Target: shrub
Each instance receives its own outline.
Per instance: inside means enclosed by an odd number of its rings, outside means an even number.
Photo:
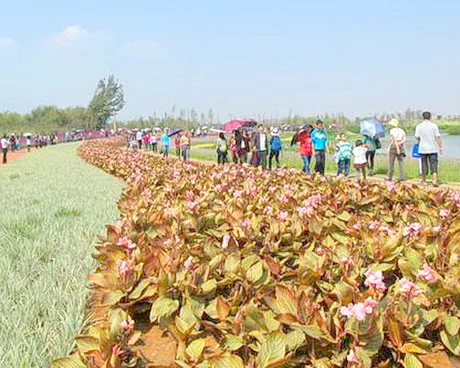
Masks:
[[[263,174],[251,168],[236,166],[218,167],[167,160],[136,152],[124,152],[101,142],[87,142],[79,152],[84,159],[127,181],[128,186],[119,204],[123,219],[113,226],[109,226],[97,249],[98,271],[88,278],[94,290],[92,326],[85,335],[77,338],[78,354],[68,358],[91,367],[115,367],[142,366],[143,358],[131,350],[141,337],[142,315],[147,311],[151,322],[171,334],[177,342],[176,366],[181,367],[375,367],[395,366],[418,367],[428,360],[440,367],[449,365],[448,354],[460,356],[460,312],[460,223],[459,218],[460,194],[449,191],[424,191],[413,185],[371,184],[362,186],[344,179],[309,177],[289,169]]]

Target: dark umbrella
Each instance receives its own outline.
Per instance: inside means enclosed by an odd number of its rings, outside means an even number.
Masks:
[[[177,129],[178,130],[175,130],[171,133],[167,135],[170,137],[171,137],[180,133],[184,130],[180,129]]]

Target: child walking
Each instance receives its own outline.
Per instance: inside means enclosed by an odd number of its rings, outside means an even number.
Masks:
[[[367,161],[366,155],[367,151],[367,147],[363,146],[363,142],[361,140],[357,140],[355,144],[355,147],[352,152],[354,160],[354,166],[357,172],[357,178],[358,182],[361,181],[361,173],[365,182],[367,179],[366,173]]]
[[[351,143],[346,140],[346,135],[342,133],[339,135],[337,145],[336,144],[337,150],[337,155],[336,153],[338,167],[337,172],[337,176],[344,175],[346,178],[349,175],[353,148]]]

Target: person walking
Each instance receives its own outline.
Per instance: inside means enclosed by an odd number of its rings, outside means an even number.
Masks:
[[[366,135],[363,137],[365,138],[364,143],[368,148],[366,155],[369,171],[369,176],[371,176],[375,174],[374,167],[374,161],[376,153],[377,150],[381,148],[381,146],[380,142],[377,138],[373,138]]]
[[[143,134],[141,130],[138,130],[136,133],[136,141],[137,139],[139,149],[142,149],[142,146]]]
[[[301,128],[297,134],[295,135],[291,144],[292,145],[300,141],[299,148],[299,153],[301,157],[303,162],[303,166],[302,171],[307,174],[310,174],[310,169],[311,159],[313,154],[313,150],[311,134],[313,126],[305,126]]]
[[[190,133],[187,131],[185,131],[180,140],[180,145],[181,155],[184,162],[189,160],[190,158],[190,154],[191,142]]]
[[[227,162],[228,145],[224,133],[219,133],[219,136],[217,142],[217,158],[218,164],[222,164],[222,165]]]
[[[339,138],[336,146],[337,148],[337,161],[338,167],[337,172],[337,176],[343,175],[347,178],[349,174],[353,148],[351,143],[347,141],[347,136],[343,133],[339,135]]]
[[[278,128],[274,128],[273,131],[270,141],[270,147],[269,166],[269,170],[272,170],[272,164],[273,158],[275,158],[276,164],[276,168],[277,170],[280,166],[280,159],[279,161],[280,154],[282,150],[282,144]]]
[[[355,167],[357,175],[357,181],[360,182],[361,180],[361,173],[365,182],[367,179],[366,173],[367,161],[366,155],[367,151],[367,149],[363,144],[361,140],[357,140],[355,143],[355,147],[352,152],[353,158],[354,167]]]
[[[1,138],[0,144],[2,149],[3,157],[3,164],[7,164],[7,158],[8,148],[10,144],[8,140],[6,135],[3,135],[2,140]]]
[[[232,162],[235,164],[239,163],[238,162],[238,151],[237,138],[240,134],[237,129],[236,131],[235,129],[234,134],[230,139],[230,150],[232,158]]]
[[[153,132],[152,133],[150,137],[150,145],[153,152],[157,153],[157,149],[158,141],[157,133]]]
[[[257,154],[257,167],[259,164],[264,172],[267,168],[268,143],[268,137],[264,127],[261,123],[258,127],[258,131],[255,136],[254,142],[255,150]]]
[[[31,136],[27,136],[26,139],[26,141],[27,151],[30,152],[32,144],[31,140]]]
[[[149,133],[145,133],[143,137],[143,139],[144,149],[148,151],[149,149],[150,151],[150,135]]]
[[[169,130],[168,128],[165,128],[161,139],[162,143],[162,149],[163,157],[166,158],[168,157],[169,153],[169,147],[170,143]]]
[[[316,127],[313,131],[311,135],[312,138],[313,148],[315,156],[315,172],[321,175],[325,175],[325,167],[327,148],[327,135],[324,129],[324,125],[322,121],[318,120],[316,124]]]
[[[179,157],[181,156],[181,137],[182,135],[180,133],[176,135],[174,140],[176,152],[176,156]]]
[[[398,119],[394,118],[387,123],[393,128],[390,131],[390,143],[388,151],[389,162],[388,181],[393,181],[395,161],[396,160],[398,161],[399,179],[400,183],[405,180],[404,169],[404,159],[406,155],[405,152],[406,135],[403,129],[399,127],[400,123]]]
[[[250,150],[250,138],[247,130],[245,128],[240,135],[237,136],[237,145],[238,149],[239,161],[242,164],[246,164],[248,159],[248,154]]]
[[[422,115],[424,121],[416,126],[415,137],[419,145],[418,153],[421,155],[422,175],[421,173],[422,181],[422,185],[426,185],[426,178],[429,172],[432,174],[432,182],[435,187],[439,186],[438,181],[438,153],[443,154],[443,146],[438,126],[431,121],[431,112],[424,112]]]

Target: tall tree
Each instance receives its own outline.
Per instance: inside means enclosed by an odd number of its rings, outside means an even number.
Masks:
[[[97,88],[88,108],[93,123],[93,127],[99,129],[105,127],[111,118],[113,118],[125,105],[123,87],[121,83],[116,79],[114,75],[110,75],[107,79],[103,79],[99,81]]]

